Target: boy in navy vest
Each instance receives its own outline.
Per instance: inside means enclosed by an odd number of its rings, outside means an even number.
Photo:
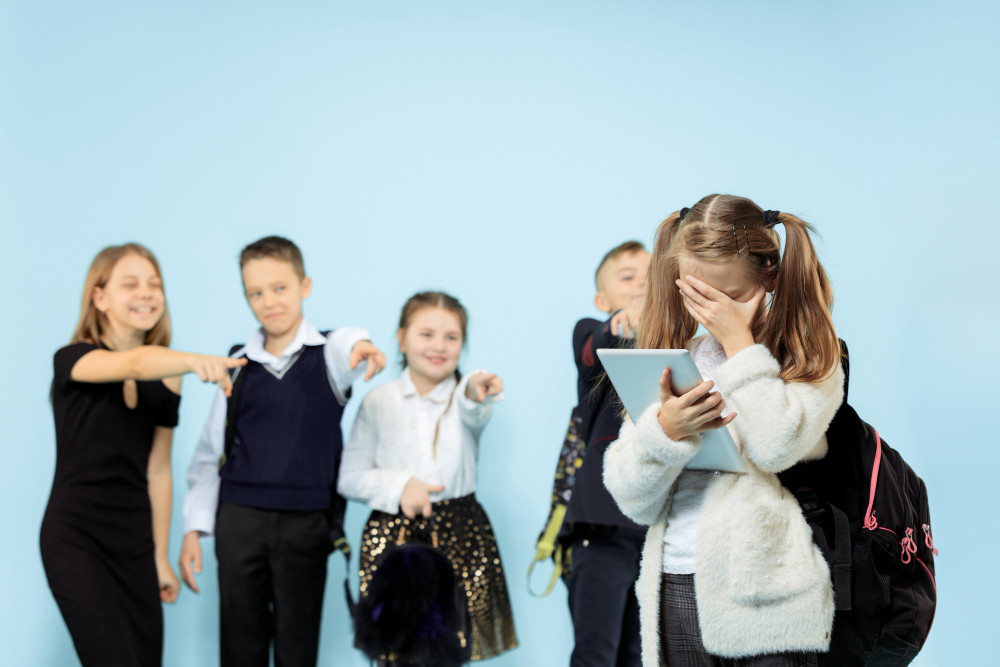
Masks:
[[[385,366],[385,356],[370,342],[367,330],[345,327],[323,335],[302,315],[302,302],[311,292],[311,281],[305,274],[301,252],[293,242],[280,237],[266,237],[244,248],[239,259],[246,298],[260,326],[245,345],[235,348],[230,355],[249,359],[235,379],[232,399],[218,393],[187,473],[189,488],[184,504],[185,533],[180,564],[183,580],[197,593],[194,574],[202,571],[200,537],[214,534],[218,567],[221,616],[221,663],[223,667],[267,667],[272,639],[276,664],[285,667],[316,667],[327,559],[342,528],[344,502],[335,492],[342,448],[341,416],[353,382],[367,366],[366,382]]]
[[[597,268],[595,306],[613,317],[607,320],[581,319],[576,325],[573,336],[574,356],[578,371],[578,407],[587,444],[582,465],[577,473],[565,520],[570,527],[571,565],[568,586],[568,600],[574,627],[575,644],[570,667],[640,667],[639,606],[633,589],[646,530],[624,516],[604,485],[602,475],[605,450],[617,438],[621,425],[620,404],[609,381],[603,379],[604,371],[595,350],[606,347],[617,348],[634,335],[631,328],[637,325],[650,255],[638,241],[629,241],[614,248],[606,254]]]

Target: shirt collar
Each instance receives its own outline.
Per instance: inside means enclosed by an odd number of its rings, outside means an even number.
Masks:
[[[265,334],[262,328],[255,331],[245,347],[247,357],[256,362],[264,364],[273,364],[289,358],[306,345],[322,345],[326,343],[326,339],[304,316],[292,341],[279,358],[264,349],[265,339]]]
[[[401,376],[402,388],[402,393],[404,397],[414,397],[442,404],[448,401],[457,384],[457,381],[454,375],[439,383],[429,392],[425,396],[420,396],[412,379],[409,368],[405,368]]]

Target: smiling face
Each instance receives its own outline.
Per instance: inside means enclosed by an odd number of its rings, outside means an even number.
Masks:
[[[595,298],[595,305],[600,310],[610,313],[629,307],[635,298],[643,297],[650,256],[644,249],[623,253],[606,261],[599,271],[597,277],[598,292]]]
[[[400,350],[404,355],[413,381],[419,393],[423,395],[430,391],[439,383],[451,376],[456,370],[463,342],[461,322],[455,313],[440,307],[430,306],[418,310],[410,316],[408,326],[404,329],[399,329],[397,334]]]
[[[293,339],[302,320],[302,300],[308,296],[311,290],[311,280],[307,277],[299,277],[291,263],[287,261],[270,257],[263,257],[246,261],[242,269],[243,282],[247,301],[265,333],[267,346],[275,344],[282,348]]]
[[[165,301],[161,276],[149,259],[130,253],[122,257],[114,266],[105,285],[94,287],[92,298],[94,306],[106,318],[108,338],[119,341],[139,337],[140,339],[158,323],[165,313]]]

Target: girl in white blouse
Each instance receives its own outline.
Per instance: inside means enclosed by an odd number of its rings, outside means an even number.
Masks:
[[[492,657],[517,645],[502,565],[489,521],[474,495],[479,435],[491,415],[493,403],[501,399],[503,383],[499,375],[478,371],[462,378],[457,367],[467,328],[467,313],[457,299],[440,292],[420,292],[409,299],[403,307],[397,336],[405,367],[400,378],[370,391],[362,403],[343,453],[337,489],[342,496],[368,504],[373,511],[363,532],[360,561],[361,592],[364,596],[379,556],[390,546],[412,541],[430,541],[450,559],[468,605],[471,624],[471,657],[475,660]]]

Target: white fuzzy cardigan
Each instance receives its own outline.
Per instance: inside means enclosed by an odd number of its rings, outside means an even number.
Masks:
[[[834,611],[829,569],[813,540],[795,497],[781,486],[775,474],[802,460],[823,458],[827,450],[825,432],[842,399],[844,376],[840,365],[830,377],[818,383],[783,382],[779,364],[763,345],[752,345],[717,367],[714,379],[729,408],[739,414],[729,427],[749,467],[747,474],[717,473],[707,488],[698,530],[695,588],[703,645],[711,653],[727,658],[788,651],[828,651]],[[626,418],[617,441],[606,452],[603,480],[623,512],[640,524],[649,525],[636,591],[639,600],[643,666],[654,667],[665,664],[659,653],[659,595],[663,540],[674,482],[701,445],[699,436],[676,442],[667,437],[657,421],[658,406],[651,406],[634,425]]]

